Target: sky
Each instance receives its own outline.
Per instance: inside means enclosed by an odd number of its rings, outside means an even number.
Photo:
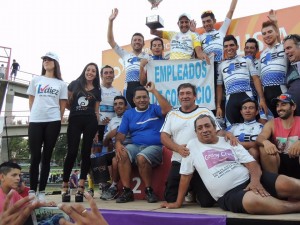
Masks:
[[[216,16],[217,21],[223,21],[227,13],[231,0],[211,0],[207,1],[193,0],[163,0],[160,4],[157,10],[151,10],[151,4],[146,0],[53,0],[10,0],[6,1],[2,0],[0,5],[1,7],[1,25],[0,46],[8,47],[12,49],[11,57],[19,63],[23,72],[19,72],[18,78],[27,80],[31,79],[30,73],[39,75],[41,71],[42,61],[40,57],[48,51],[52,51],[58,54],[63,78],[66,82],[70,82],[78,77],[81,73],[85,65],[91,62],[95,62],[101,68],[102,51],[110,48],[107,42],[106,34],[107,32],[108,18],[113,8],[119,8],[119,14],[114,23],[114,34],[116,42],[121,46],[129,44],[132,34],[136,32],[140,32],[144,34],[146,40],[154,37],[150,35],[149,29],[145,24],[145,19],[147,15],[159,14],[164,20],[165,29],[170,30],[178,30],[177,23],[178,16],[183,13],[188,13],[197,21],[197,27],[202,26],[200,16],[203,11],[212,10]],[[243,0],[239,0],[232,19],[269,11],[271,8],[275,10],[289,7],[299,5],[299,0],[253,0],[249,1]],[[23,107],[23,104],[18,104],[19,107]]]

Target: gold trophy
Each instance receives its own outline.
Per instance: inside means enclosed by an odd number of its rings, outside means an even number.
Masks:
[[[155,29],[162,28],[164,27],[163,23],[164,25],[163,19],[158,15],[154,15],[146,17],[146,25],[151,29]],[[159,8],[158,7],[158,6],[162,0],[148,0],[151,4],[152,5],[151,10]]]

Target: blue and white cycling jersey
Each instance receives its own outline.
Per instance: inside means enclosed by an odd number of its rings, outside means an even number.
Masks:
[[[270,86],[285,85],[286,81],[285,82],[286,77],[288,61],[282,44],[278,43],[273,47],[271,48],[267,48],[261,53],[260,58],[260,76],[262,84],[263,87]]]
[[[203,51],[204,52],[208,55],[211,53],[215,53],[214,60],[216,62],[220,62],[223,58],[223,40],[226,35],[226,34],[231,22],[231,19],[227,18],[226,17],[222,25],[219,30],[215,30],[215,29],[209,32],[206,32],[200,35],[199,37]]]
[[[151,57],[150,55],[144,52],[142,52],[137,56],[133,53],[132,52],[128,52],[116,44],[115,48],[114,46],[114,51],[122,58],[126,73],[125,80],[126,83],[135,81],[139,81],[140,61],[141,59],[145,59],[149,60]]]
[[[250,142],[250,141],[254,142],[259,134],[261,133],[263,126],[263,125],[255,120],[254,120],[250,122],[238,123],[234,124],[229,126],[226,130],[230,132],[236,137],[237,137],[240,142]]]
[[[217,85],[222,85],[224,82],[225,90],[227,96],[234,93],[238,93],[249,92],[249,94],[253,95],[252,90],[250,84],[250,76],[257,75],[258,75],[258,71],[256,69],[252,60],[248,58],[246,58],[239,56],[235,56],[234,58],[228,59],[222,62],[219,66],[218,70],[218,74]]]

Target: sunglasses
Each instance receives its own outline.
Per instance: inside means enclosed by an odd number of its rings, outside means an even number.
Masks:
[[[44,57],[43,60],[43,62],[48,61],[55,61],[53,59],[48,57]]]
[[[296,43],[300,42],[300,35],[296,34],[291,34],[287,36],[286,36],[283,41],[284,42],[290,39],[294,40]]]

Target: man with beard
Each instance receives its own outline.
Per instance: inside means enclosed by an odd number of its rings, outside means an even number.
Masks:
[[[116,8],[112,10],[112,13],[109,18],[108,28],[107,35],[108,42],[114,51],[122,58],[124,65],[126,73],[125,80],[125,84],[124,91],[126,95],[124,94],[128,102],[132,108],[136,107],[133,101],[133,93],[136,87],[141,86],[139,80],[140,63],[141,59],[151,59],[150,55],[142,51],[144,44],[144,36],[140,33],[134,33],[131,40],[132,52],[128,52],[120,47],[115,41],[113,31],[113,22],[118,14],[118,9]]]
[[[296,178],[300,179],[300,167],[299,163],[300,145],[300,117],[294,116],[294,112],[296,109],[296,105],[290,94],[285,93],[272,100],[276,105],[276,109],[279,117],[272,120],[266,123],[260,135],[258,136],[256,141],[260,147],[260,156],[262,168],[267,171],[275,173],[282,174]]]

